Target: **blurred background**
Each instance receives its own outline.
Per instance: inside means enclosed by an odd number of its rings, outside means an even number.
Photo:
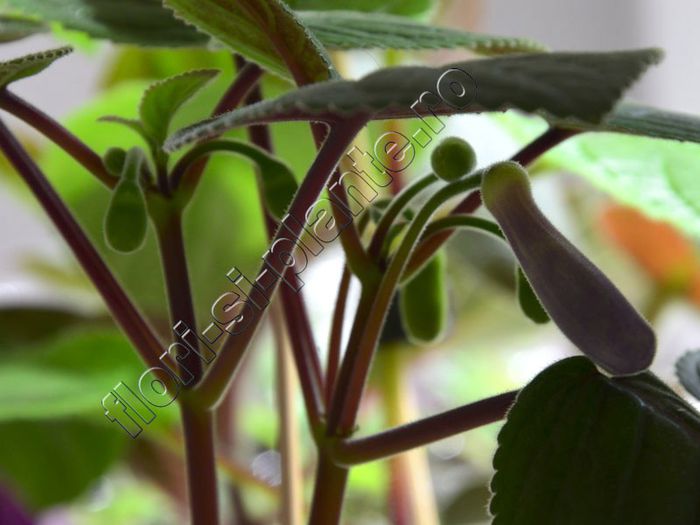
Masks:
[[[178,523],[184,520],[182,462],[175,407],[160,410],[156,421],[133,443],[105,421],[98,402],[118,381],[135,382],[143,369],[121,336],[113,330],[100,301],[54,230],[3,160],[0,164],[0,350],[8,355],[0,368],[0,481],[43,525],[140,524]],[[381,349],[361,417],[361,435],[522,386],[547,365],[575,351],[553,325],[534,325],[521,314],[514,298],[513,260],[505,248],[478,234],[460,234],[450,241],[448,265],[451,314],[448,338],[429,349],[394,342]],[[561,159],[578,151],[572,141],[545,158],[534,169],[536,199],[550,219],[613,280],[654,325],[660,339],[654,372],[676,388],[673,364],[679,355],[700,344],[700,260],[697,249],[698,229],[673,218],[673,209],[643,205],[654,186],[640,187],[638,196],[603,181],[593,168]],[[554,50],[611,50],[653,46],[664,48],[667,57],[631,90],[629,97],[649,105],[700,114],[700,69],[688,66],[700,50],[695,34],[700,5],[690,0],[662,3],[650,0],[592,1],[587,2],[471,0],[445,2],[423,18],[431,23],[492,34],[529,37]],[[184,111],[177,125],[203,118],[233,73],[226,53],[145,51],[92,40],[60,29],[52,36],[36,36],[0,46],[0,60],[71,42],[79,49],[40,75],[15,83],[13,90],[63,122],[100,152],[113,145],[128,146],[138,142],[127,130],[95,120],[105,114],[133,117],[143,88],[152,80],[197,67],[221,67],[225,73]],[[353,470],[345,517],[350,524],[412,523],[478,524],[487,522],[488,485],[498,425],[490,425],[403,456],[404,463],[380,462]],[[253,523],[274,523],[280,481],[272,338],[266,325],[259,335],[232,394],[226,458],[221,470],[231,485],[221,488],[230,508]],[[188,216],[188,240],[198,313],[205,320],[211,300],[226,289],[224,273],[235,264],[252,274],[265,247],[251,169],[238,160],[216,160]],[[78,166],[26,125],[7,117],[102,250],[101,219],[108,196]],[[508,157],[545,127],[542,121],[509,114],[496,116],[452,116],[442,136],[458,135],[472,142],[482,166]],[[165,332],[162,283],[152,237],[138,262],[119,254],[107,257],[153,323]],[[342,255],[337,247],[325,251],[304,274],[305,292],[321,353],[325,352],[332,311],[332,294],[340,279]],[[372,50],[333,56],[344,75],[355,78],[388,63],[444,63],[469,57],[465,50],[390,54]],[[293,124],[275,126],[274,137],[280,154],[301,178],[314,150],[305,127]],[[311,488],[314,456],[301,404],[297,402],[307,495]],[[426,172],[431,144],[406,175],[406,180]],[[279,80],[267,79],[263,90],[270,96],[289,88]],[[375,125],[357,139],[361,146],[384,128]],[[404,476],[408,488],[396,489],[396,476]],[[42,408],[31,398],[56,400]],[[401,122],[397,129],[410,129],[413,123]],[[653,151],[642,159],[654,165]]]

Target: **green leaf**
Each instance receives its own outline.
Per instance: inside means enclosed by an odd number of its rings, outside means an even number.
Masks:
[[[526,316],[536,324],[543,324],[549,322],[550,318],[537,297],[522,269],[518,266],[516,269],[516,290],[519,304],[521,309]]]
[[[655,354],[656,340],[653,330],[608,278],[555,228],[539,209],[533,198],[527,172],[516,162],[501,162],[487,169],[484,175],[481,190],[484,204],[497,220],[524,272],[546,311],[562,332],[585,354],[610,373],[616,375],[634,374],[646,369],[651,365]]]
[[[683,387],[696,399],[700,400],[700,350],[696,350],[685,353],[676,363],[676,373]]]
[[[212,36],[250,60],[283,77],[288,77],[290,72],[297,83],[302,84],[325,80],[331,77],[332,64],[321,44],[282,0],[164,0],[165,5],[173,9],[177,15]]]
[[[545,47],[529,39],[487,35],[422,24],[404,17],[385,14],[348,11],[299,12],[300,17],[326,47],[341,50],[378,48],[385,49],[407,49],[411,50],[430,49],[463,48],[485,55],[494,55],[511,53],[544,51]]]
[[[19,40],[37,33],[41,33],[48,30],[47,26],[41,22],[19,16],[7,15],[0,15],[0,42],[9,42]]]
[[[128,438],[114,428],[81,420],[17,421],[0,423],[0,441],[6,445],[0,448],[0,478],[16,491],[31,508],[39,509],[70,501],[81,495],[122,455]]]
[[[96,321],[97,320],[72,311],[40,304],[33,305],[11,306],[7,305],[0,308],[0,352],[8,351],[18,346],[22,346],[45,339],[50,338],[68,329]]]
[[[103,116],[98,119],[101,122],[119,124],[133,131],[143,139],[150,147],[153,143],[150,136],[139,119],[126,118],[114,115],[106,115],[108,116]]]
[[[697,495],[700,490],[700,419],[697,413],[656,377],[648,373],[624,379],[611,379],[599,373],[591,362],[582,357],[573,357],[556,363],[538,375],[519,395],[498,437],[499,447],[492,462],[496,471],[491,486],[494,495],[489,506],[496,525],[558,525],[564,523],[575,525],[661,524],[688,525],[697,523]]]
[[[49,66],[58,59],[72,52],[72,47],[63,47],[30,54],[7,61],[0,62],[0,87],[4,87],[17,80],[38,74]]]
[[[268,209],[278,221],[282,219],[298,187],[294,174],[286,164],[264,150],[246,142],[230,139],[206,142],[192,149],[187,155],[185,162],[188,166],[193,162],[202,157],[217,152],[227,152],[241,155],[255,164],[259,171],[262,185],[263,197]]]
[[[458,100],[434,98],[433,112],[440,115],[484,111],[497,111],[510,108],[561,118],[573,118],[589,122],[599,122],[612,108],[622,94],[639,75],[662,57],[658,50],[643,50],[607,53],[560,53],[519,55],[461,62],[435,68],[414,66],[383,69],[356,81],[333,80],[302,88],[279,97],[227,113],[181,130],[169,139],[165,147],[173,151],[190,142],[214,136],[234,127],[262,123],[296,120],[335,121],[364,114],[371,119],[415,118],[418,114],[411,108],[424,92],[437,93],[439,81],[443,78],[442,92],[455,91],[451,84],[457,81],[463,85],[464,97]],[[430,115],[429,111],[423,108],[420,115]]]
[[[164,9],[161,0],[5,0],[5,4],[29,16],[35,16],[44,21],[59,22],[67,28],[85,32],[94,37],[108,39],[120,43],[128,43],[151,46],[183,46],[204,45],[209,40],[207,36],[198,33],[175,18],[170,10]]]
[[[144,94],[139,110],[142,126],[147,133],[158,145],[162,144],[167,136],[169,127],[173,117],[177,110],[205,85],[219,73],[217,70],[205,69],[189,71],[163,80],[151,85]]]
[[[121,381],[133,381],[143,371],[143,367],[129,343],[122,335],[113,330],[67,333],[52,341],[36,343],[36,345],[12,348],[13,352],[4,355],[0,370],[0,421],[50,419],[81,415],[92,415],[96,419],[101,417],[100,400]]]

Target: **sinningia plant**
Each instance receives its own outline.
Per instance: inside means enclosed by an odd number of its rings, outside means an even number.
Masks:
[[[142,139],[142,147],[97,151],[8,88],[17,79],[37,74],[72,50],[64,47],[0,63],[0,108],[37,129],[81,164],[111,195],[100,219],[105,241],[88,236],[32,156],[1,120],[0,149],[43,207],[145,365],[140,377],[118,377],[114,389],[86,402],[115,424],[109,429],[138,438],[166,405],[179,404],[184,444],[190,520],[194,525],[224,524],[220,489],[228,392],[264,318],[272,322],[281,369],[289,345],[302,393],[309,431],[317,451],[313,494],[305,506],[295,461],[288,375],[280,374],[282,470],[280,520],[298,524],[302,508],[312,525],[340,524],[350,470],[356,465],[381,460],[506,418],[498,439],[490,509],[495,524],[697,523],[700,463],[700,416],[648,370],[656,351],[655,333],[612,282],[549,222],[532,197],[527,167],[577,133],[605,131],[656,138],[647,148],[675,141],[700,142],[700,120],[621,102],[625,90],[662,56],[656,49],[589,53],[549,52],[529,40],[466,33],[424,25],[407,16],[424,12],[431,2],[344,2],[347,11],[332,10],[333,2],[260,0],[158,0],[8,0],[3,29],[7,39],[47,30],[51,22],[119,43],[176,47],[216,45],[230,50],[238,72],[220,100],[211,100],[212,113],[183,129],[172,129],[177,112],[219,74],[205,65],[152,84],[143,94],[136,119],[104,113],[101,126],[125,127]],[[374,359],[385,342],[398,337],[418,345],[435,344],[444,334],[448,312],[444,245],[459,229],[477,230],[510,247],[515,257],[518,301],[524,314],[537,324],[552,321],[584,355],[555,363],[522,388],[367,436],[358,415]],[[270,241],[255,275],[247,275],[231,261],[224,294],[209,298],[210,312],[196,312],[183,225],[213,158],[223,153],[241,157],[255,166],[261,216]],[[475,151],[461,139],[432,140],[444,126],[444,115],[510,110],[539,115],[550,127],[511,158],[478,170]],[[156,329],[116,279],[98,243],[138,261],[150,231],[155,232],[165,283],[170,329]],[[436,67],[383,68],[359,80],[342,79],[327,51],[373,47],[392,49],[462,48],[488,56]],[[320,354],[302,293],[305,268],[335,239],[344,251],[345,268],[337,295],[328,347]],[[305,121],[318,151],[299,184],[269,132],[276,122]],[[409,138],[398,129],[383,134],[370,152],[352,144],[370,120],[418,119],[421,128]],[[432,172],[402,187],[394,182],[426,146],[431,152]],[[682,384],[698,397],[697,354],[688,354],[678,364]],[[276,98],[261,100],[260,82],[270,74],[297,85]],[[349,313],[348,289],[352,278],[360,283],[359,305]],[[216,234],[232,244],[242,232],[231,227]],[[484,204],[493,220],[473,215]],[[343,344],[346,318],[351,318],[347,343]],[[248,139],[229,133],[245,127]],[[110,352],[108,343],[95,351]]]

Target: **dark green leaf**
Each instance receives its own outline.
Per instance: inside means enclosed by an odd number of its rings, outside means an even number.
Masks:
[[[557,230],[542,213],[533,199],[527,174],[521,166],[513,162],[503,162],[490,167],[485,173],[481,189],[483,202],[496,219],[537,296],[551,318],[565,335],[584,353],[613,375],[635,374],[648,368],[653,360],[656,347],[655,335],[651,328],[607,277]]]
[[[499,447],[494,458],[495,473],[491,486],[494,495],[490,505],[495,525],[558,525],[565,523],[572,525],[666,524],[693,525],[697,523],[697,495],[700,490],[700,419],[697,413],[656,377],[648,373],[629,378],[611,379],[599,373],[593,364],[584,357],[573,357],[559,362],[539,374],[519,395],[498,438]]]
[[[332,65],[321,44],[282,0],[164,0],[165,5],[175,10],[178,16],[225,44],[245,57],[279,75],[285,77],[292,76],[298,83],[303,84],[329,79]]]
[[[19,16],[5,15],[0,15],[0,42],[9,42],[25,38],[34,34],[47,31],[47,26],[41,22]]]
[[[58,59],[72,52],[72,47],[62,47],[41,52],[30,54],[7,61],[0,62],[0,87],[6,86],[10,83],[20,79],[34,75],[42,71]]]
[[[0,310],[0,351],[6,351],[54,336],[63,331],[79,325],[93,321],[93,319],[75,312],[46,305],[38,305],[34,306],[24,305],[13,306],[5,305]]]
[[[534,322],[538,324],[543,324],[550,321],[549,316],[538,299],[522,269],[518,266],[516,269],[516,288],[518,300],[521,309],[526,316]]]
[[[681,383],[685,389],[697,399],[700,400],[700,350],[696,350],[685,353],[676,363],[676,373]]]
[[[155,46],[181,46],[204,45],[209,39],[176,19],[170,10],[164,9],[161,0],[4,0],[8,6],[16,9],[29,16],[35,16],[44,21],[59,22],[67,28],[85,32],[94,37],[109,39],[116,42]]]
[[[217,70],[206,69],[190,71],[154,83],[145,92],[139,108],[139,112],[143,128],[156,144],[160,145],[166,139],[170,123],[177,110],[213,78],[218,74]]]
[[[544,51],[545,47],[529,39],[487,35],[427,25],[403,17],[384,14],[347,11],[326,11],[312,12],[299,12],[301,18],[325,46],[332,49],[368,49],[372,48],[391,49],[409,49],[413,50],[426,49],[465,48],[480,54],[491,55],[524,52]]]
[[[417,116],[412,107],[424,92],[434,93],[431,100],[426,100],[439,115],[469,112],[498,111],[510,108],[561,118],[573,118],[589,122],[598,122],[609,112],[622,94],[640,74],[662,57],[659,51],[652,49],[609,53],[561,53],[518,55],[462,62],[435,68],[423,67],[404,67],[383,69],[356,81],[332,80],[297,90],[275,99],[230,112],[178,131],[165,145],[172,151],[192,141],[214,136],[234,127],[262,123],[295,120],[316,120],[332,122],[352,116],[366,115],[369,119],[413,118]],[[443,75],[452,69],[450,76],[444,77],[442,82],[461,83],[465,95],[458,100],[444,100],[437,97],[438,84]],[[430,115],[427,109],[419,110],[421,115]],[[447,93],[447,86],[443,85],[442,92]]]
[[[85,492],[120,456],[128,439],[122,433],[104,424],[96,424],[76,419],[70,420],[20,421],[0,423],[0,441],[5,445],[0,448],[0,477],[21,496],[28,506],[36,510],[72,500]]]

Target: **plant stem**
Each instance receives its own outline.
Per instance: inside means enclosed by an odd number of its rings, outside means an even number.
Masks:
[[[163,350],[163,346],[149,325],[128,297],[89,239],[44,175],[4,123],[0,119],[0,148],[31,190],[76,257],[104,300],[115,319],[147,364],[153,368],[162,364],[159,358]]]
[[[185,451],[187,467],[189,502],[191,517],[191,525],[219,525],[218,490],[216,478],[214,423],[213,413],[209,410],[191,406],[186,403],[180,403],[185,441]]]
[[[119,180],[109,174],[103,164],[101,157],[84,143],[55,120],[28,102],[17,96],[6,89],[1,89],[0,94],[0,107],[28,124],[43,134],[58,145],[98,179],[103,184],[109,188],[114,188]]]
[[[181,321],[188,325],[191,330],[196,332],[196,317],[194,311],[193,301],[182,228],[182,213],[176,206],[166,204],[155,219],[157,235],[159,243],[161,262],[164,273],[170,313],[171,328]],[[201,359],[195,352],[190,352],[183,360],[182,366],[194,376],[193,382],[188,386],[193,387],[201,380],[203,373],[203,364]],[[196,341],[192,341],[196,351],[198,350]]]
[[[466,192],[480,184],[481,177],[478,173],[467,178],[447,185],[434,194],[417,214],[408,229],[396,253],[392,259],[375,293],[369,292],[371,299],[370,314],[363,323],[354,326],[346,357],[341,368],[332,407],[329,413],[328,424],[331,435],[346,435],[352,431],[375,349],[390,303],[408,260],[415,247],[416,243],[430,218],[444,202],[458,194]]]
[[[343,327],[351,275],[347,265],[344,265],[337,295],[333,316],[328,345],[328,352],[325,381],[325,394],[326,406],[330,406],[332,398],[341,356],[342,338]]]
[[[290,225],[291,235],[296,236],[300,235],[303,221],[309,207],[313,206],[328,178],[337,164],[338,160],[352,140],[359,129],[365,124],[367,117],[363,116],[335,125],[331,130],[324,144],[309,170],[292,202],[288,213],[295,219],[296,224]],[[236,336],[227,338],[217,358],[197,390],[200,391],[201,399],[210,406],[215,405],[227,388],[239,364],[262,317],[262,313],[257,308],[246,308],[242,315],[249,315],[251,320],[246,331]],[[265,287],[271,296],[279,284],[279,276],[286,270],[281,261],[277,260],[267,253],[263,265],[272,269],[277,276],[273,277],[270,285]],[[279,229],[275,236],[275,241],[282,239],[287,233]]]
[[[277,365],[277,400],[280,418],[280,447],[282,479],[282,502],[280,516],[280,522],[284,525],[301,525],[303,512],[303,496],[302,492],[303,482],[300,446],[294,408],[294,379],[293,364],[287,338],[285,333],[283,312],[279,302],[271,306],[272,310],[270,315],[275,336]]]
[[[338,439],[332,447],[334,460],[340,465],[350,466],[382,459],[453,436],[460,433],[501,420],[515,400],[519,391],[512,391],[482,400],[407,424],[367,437],[352,439]]]
[[[320,449],[316,473],[309,525],[335,525],[340,523],[345,490],[349,472],[348,468],[336,464],[331,458],[326,450]]]

